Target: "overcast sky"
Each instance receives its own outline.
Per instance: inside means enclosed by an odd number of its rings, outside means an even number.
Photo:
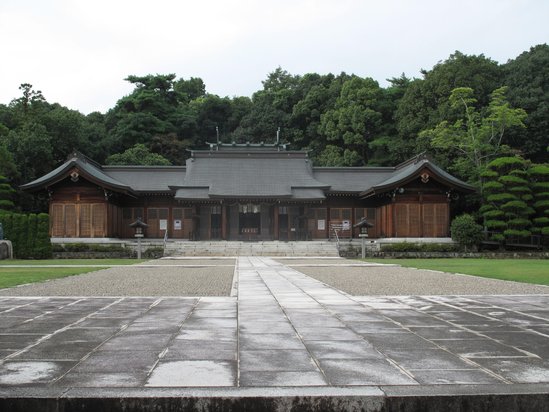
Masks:
[[[410,77],[419,77],[421,68],[428,69],[457,50],[467,54],[481,54],[503,63],[534,45],[549,42],[549,0],[320,0],[194,0],[0,0],[0,103],[6,104],[20,95],[18,88],[21,83],[30,83],[44,94],[47,100],[87,113],[94,111],[105,112],[133,88],[122,79],[131,74],[138,75],[175,73],[178,78],[202,77],[209,92],[223,96],[248,96],[262,87],[261,81],[279,66],[293,74],[343,72],[372,77],[385,87],[385,79],[398,76],[403,72]]]

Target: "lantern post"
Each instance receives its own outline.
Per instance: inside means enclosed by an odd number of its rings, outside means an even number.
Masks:
[[[136,237],[138,241],[137,256],[138,259],[141,259],[141,251],[142,253],[141,244],[141,240],[144,236],[144,229],[149,226],[141,220],[141,217],[138,217],[137,220],[129,225],[130,227],[134,228],[135,232],[134,236]]]

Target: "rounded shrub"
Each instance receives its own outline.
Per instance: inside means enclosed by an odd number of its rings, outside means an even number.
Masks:
[[[468,247],[476,248],[482,240],[484,236],[482,226],[476,223],[474,219],[471,215],[465,214],[455,218],[451,224],[451,236],[453,240],[467,249]]]

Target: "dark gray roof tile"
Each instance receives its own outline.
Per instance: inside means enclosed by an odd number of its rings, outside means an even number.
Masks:
[[[372,168],[366,167],[348,168],[314,167],[314,175],[316,179],[330,186],[329,192],[361,192],[370,187],[390,177],[394,172],[395,168]]]
[[[104,173],[119,181],[123,182],[132,188],[135,192],[147,192],[170,191],[170,186],[181,186],[185,176],[185,166],[103,166]]]

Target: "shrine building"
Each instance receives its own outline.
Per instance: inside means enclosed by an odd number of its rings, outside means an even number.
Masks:
[[[192,150],[185,166],[104,166],[79,153],[73,153],[65,163],[49,173],[21,187],[27,191],[46,191],[49,195],[50,230],[52,238],[133,238],[134,231],[129,225],[139,217],[147,224],[145,238],[163,238],[166,234],[169,239],[258,241],[265,240],[319,240],[329,238],[332,230],[337,229],[343,237],[357,237],[359,229],[352,226],[364,219],[374,226],[369,229],[369,238],[448,237],[452,203],[459,195],[475,192],[473,187],[444,171],[424,155],[419,155],[395,167],[314,167],[306,151],[291,151],[286,144],[226,144],[214,143],[206,150]]]

